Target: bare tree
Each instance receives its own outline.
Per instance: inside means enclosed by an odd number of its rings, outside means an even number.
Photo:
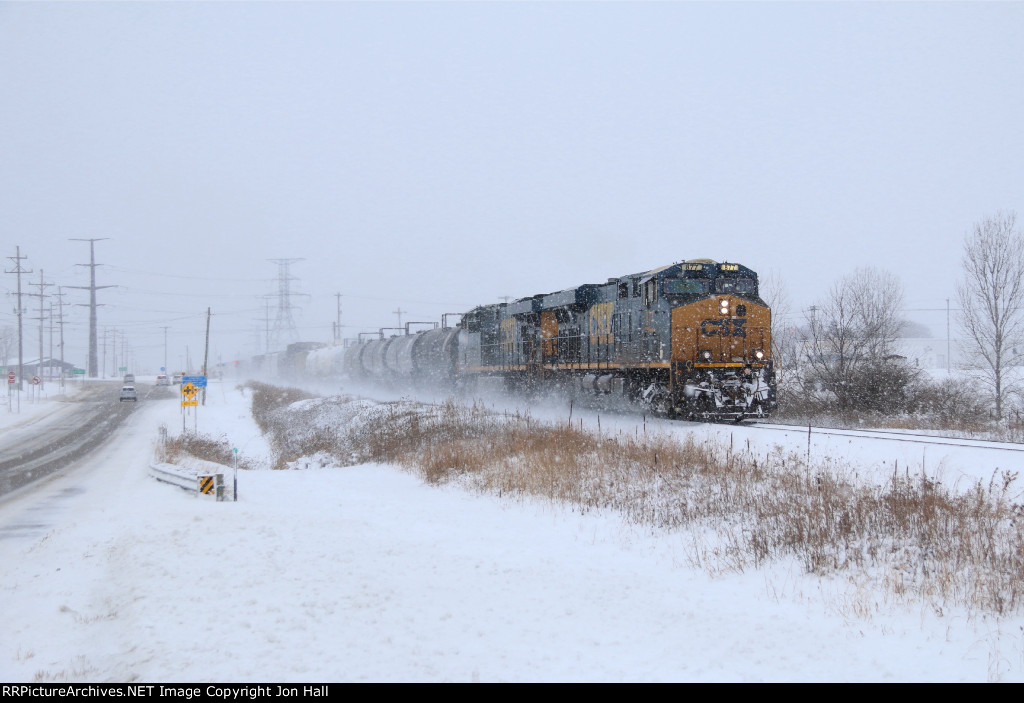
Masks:
[[[0,328],[0,365],[6,364],[10,361],[12,356],[16,354],[16,343],[17,339],[16,330],[10,327]]]
[[[1024,238],[1016,223],[1016,212],[998,213],[977,223],[965,238],[962,264],[964,277],[956,287],[960,310],[957,316],[966,336],[969,350],[968,365],[983,371],[983,378],[992,393],[997,420],[1003,418],[1004,402],[1014,386],[1008,374],[1009,352],[1024,343],[1024,317],[1021,310],[1024,305]]]
[[[772,312],[771,349],[778,380],[782,383],[785,373],[796,364],[798,356],[796,327],[791,319],[792,315],[792,305],[783,277],[776,271],[772,270],[760,279],[760,295],[768,304]]]
[[[899,315],[903,299],[903,289],[897,277],[887,272],[869,267],[858,269],[834,285],[827,300],[811,309],[807,317],[809,338],[805,354],[810,370],[809,378],[819,383],[833,395],[840,409],[871,409],[884,410],[897,401],[911,379],[911,370],[900,364],[893,354],[901,323]]]

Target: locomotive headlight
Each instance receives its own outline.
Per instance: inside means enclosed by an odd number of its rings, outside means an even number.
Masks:
[[[712,354],[711,350],[704,349],[699,352],[699,361],[706,363],[712,361]]]
[[[763,360],[764,358],[764,351],[759,349],[754,351],[754,357],[759,360]]]
[[[722,299],[719,301],[720,307],[720,313],[726,316],[729,312],[729,303],[728,299]]]

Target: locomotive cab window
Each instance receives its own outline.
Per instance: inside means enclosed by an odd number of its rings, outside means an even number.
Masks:
[[[670,278],[664,280],[664,291],[665,295],[697,295],[707,293],[707,281],[698,279],[686,279]]]
[[[648,305],[653,304],[657,299],[657,279],[650,279],[643,284],[644,298],[644,303]]]
[[[757,296],[757,286],[755,281],[751,279],[720,278],[715,281],[715,292],[749,296]]]

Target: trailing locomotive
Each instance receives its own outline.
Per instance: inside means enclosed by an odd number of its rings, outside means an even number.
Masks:
[[[776,383],[771,351],[770,309],[759,296],[757,273],[739,264],[695,259],[640,273],[510,302],[480,306],[464,313],[456,327],[441,326],[415,333],[384,337],[383,330],[371,341],[310,352],[305,366],[314,373],[325,375],[341,373],[354,380],[372,381],[398,387],[413,385],[467,390],[499,389],[527,393],[552,389],[567,393],[617,396],[646,405],[654,413],[698,419],[741,419],[767,416],[776,406]]]

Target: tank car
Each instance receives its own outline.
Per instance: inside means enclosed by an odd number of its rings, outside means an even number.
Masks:
[[[385,337],[382,329],[378,334],[378,338],[353,344],[345,349],[342,364],[345,374],[349,379],[358,382],[370,382],[398,388],[413,387],[423,390],[452,390],[459,386],[457,359],[459,332],[457,328],[444,327],[412,333],[406,327],[405,334]]]

